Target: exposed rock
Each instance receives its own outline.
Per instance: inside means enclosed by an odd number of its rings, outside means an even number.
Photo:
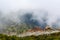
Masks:
[[[47,25],[44,30],[47,31],[49,31],[54,30],[48,25]]]

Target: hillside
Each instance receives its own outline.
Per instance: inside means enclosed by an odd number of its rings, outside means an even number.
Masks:
[[[0,34],[0,40],[60,40],[60,32],[56,33],[53,33],[48,35],[44,34],[45,35],[33,36],[34,35],[30,36],[22,37],[13,36],[9,36],[2,34]]]

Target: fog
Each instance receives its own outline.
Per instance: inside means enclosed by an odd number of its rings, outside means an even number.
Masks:
[[[20,19],[19,19],[19,16],[21,16],[24,15],[26,12],[33,12],[33,14],[35,16],[34,19],[40,20],[41,21],[41,17],[43,17],[47,13],[48,15],[47,15],[47,18],[48,18],[47,23],[48,25],[52,25],[52,23],[56,23],[57,22],[57,19],[60,19],[60,0],[0,0],[0,24],[2,27],[1,28],[3,28],[6,25],[6,23],[8,20],[13,20],[14,22],[16,22],[16,23],[20,23]],[[8,24],[8,23],[7,24]]]

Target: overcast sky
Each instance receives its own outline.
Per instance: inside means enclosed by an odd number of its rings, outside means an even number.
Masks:
[[[54,12],[58,10],[59,13],[60,7],[60,0],[0,0],[0,10],[5,10],[3,11],[8,10],[12,10],[25,9],[38,9],[36,8],[40,9],[38,8],[43,9],[51,11],[55,11]]]
[[[40,9],[47,10],[50,16],[50,20],[53,20],[53,22],[56,17],[60,17],[60,0],[0,0],[0,10],[1,10],[5,12],[6,10],[6,12],[11,11],[16,11],[20,9]]]

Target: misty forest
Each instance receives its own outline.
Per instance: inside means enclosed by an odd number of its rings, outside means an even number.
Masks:
[[[4,15],[4,13],[0,11],[0,38],[1,40],[55,40],[55,38],[58,40],[60,39],[60,36],[59,33],[56,33],[56,34],[50,34],[48,35],[47,34],[45,35],[44,34],[39,36],[30,35],[32,36],[20,37],[21,38],[17,37],[16,35],[20,35],[20,34],[23,34],[27,32],[32,32],[33,31],[33,32],[36,32],[42,30],[42,31],[45,31],[46,30],[48,31],[48,30],[60,30],[60,18],[57,17],[56,20],[54,20],[54,22],[49,23],[49,13],[47,11],[41,11],[40,9],[39,11],[18,11],[18,12],[11,12],[9,14],[6,14]],[[51,28],[46,29],[47,26]],[[58,38],[56,38],[58,34],[59,35]],[[12,35],[12,36],[7,36],[7,35]],[[55,35],[56,37],[53,37],[53,35]],[[39,13],[39,15],[37,15]],[[5,34],[4,36],[3,34]],[[31,31],[28,31],[31,30]],[[37,13],[35,14],[35,13]],[[5,38],[5,37],[7,37]],[[52,21],[52,20],[51,21]],[[33,30],[34,30],[34,31]],[[15,36],[14,35],[15,35]],[[43,37],[43,38],[42,38]],[[46,39],[45,39],[46,38]]]
[[[42,13],[42,18],[41,16],[39,21],[37,18],[38,17],[34,15],[34,12],[27,12],[23,13],[25,12],[21,13],[24,15],[19,15],[21,14],[17,12],[16,15],[15,15],[12,11],[10,16],[10,14],[6,15],[3,15],[1,11],[0,15],[1,14],[0,18],[1,20],[0,19],[1,29],[4,29],[2,31],[6,32],[5,31],[17,32],[21,33],[20,32],[28,31],[26,30],[31,29],[38,26],[39,27],[42,29],[43,29],[48,25],[47,22],[48,18],[46,17],[48,17],[48,13],[46,12]],[[54,26],[56,26],[55,23]],[[39,16],[40,16],[40,15],[39,14]]]
[[[0,40],[60,40],[60,0],[0,0]]]
[[[44,29],[47,25],[51,26],[53,28],[54,28],[58,29],[55,27],[59,26],[59,22],[60,22],[59,18],[55,21],[57,22],[52,24],[52,23],[50,24],[52,25],[48,24],[49,17],[48,19],[48,12],[42,11],[39,12],[39,15],[34,15],[35,12],[32,11],[28,12],[30,11],[24,12],[18,11],[20,12],[13,13],[15,12],[10,12],[10,14],[5,15],[4,16],[2,12],[0,12],[0,27],[1,25],[0,31],[4,32],[7,31],[11,32],[9,31],[14,32],[18,32],[16,33],[20,32],[19,33],[29,30],[27,29],[32,29],[36,27],[39,27],[44,30]],[[22,13],[21,15],[19,14]],[[59,20],[58,22],[56,21]],[[38,13],[38,12],[37,11],[37,13]],[[38,19],[38,17],[39,17],[39,18]]]

